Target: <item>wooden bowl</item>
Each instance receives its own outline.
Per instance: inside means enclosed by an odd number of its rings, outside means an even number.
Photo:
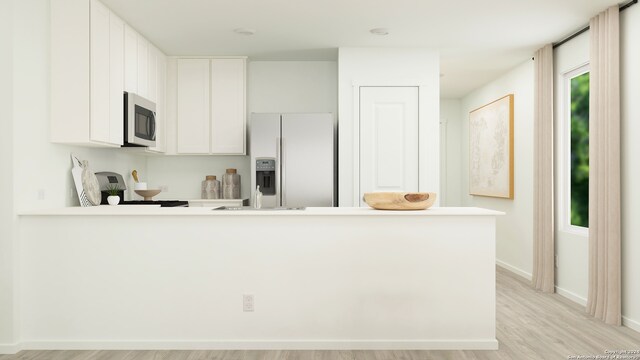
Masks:
[[[365,193],[363,198],[366,203],[374,209],[383,210],[423,210],[432,206],[436,199],[436,193],[430,192],[420,192],[416,193],[406,192],[371,192],[369,193]]]
[[[152,197],[160,193],[162,191],[159,189],[152,189],[150,190],[134,190],[136,194],[137,194],[143,197],[145,201],[152,201]]]

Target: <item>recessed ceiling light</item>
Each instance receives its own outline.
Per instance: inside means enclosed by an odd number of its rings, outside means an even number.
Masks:
[[[256,31],[254,29],[246,28],[236,28],[238,29],[234,29],[234,32],[241,35],[254,35]]]
[[[370,30],[370,34],[371,33],[375,35],[383,35],[381,36],[387,35],[389,34],[389,30],[386,28],[374,28]]]

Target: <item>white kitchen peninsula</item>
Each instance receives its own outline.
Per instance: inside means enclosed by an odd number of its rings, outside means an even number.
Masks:
[[[477,208],[436,208],[415,212],[380,211],[364,208],[312,208],[302,211],[216,211],[204,208],[101,207],[91,208],[64,208],[25,213],[20,216],[19,269],[20,341],[25,349],[428,349],[497,349],[495,333],[495,217],[503,213]],[[243,295],[254,295],[254,312],[243,312]]]

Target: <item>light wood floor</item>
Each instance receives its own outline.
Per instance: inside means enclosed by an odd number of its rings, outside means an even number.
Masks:
[[[500,349],[496,351],[23,351],[16,355],[0,355],[0,360],[175,360],[263,360],[312,360],[345,359],[372,360],[481,359],[566,359],[570,355],[604,355],[604,350],[640,350],[640,334],[625,327],[611,327],[591,318],[584,313],[584,309],[558,295],[542,294],[531,289],[527,281],[505,270],[497,269],[497,333]]]

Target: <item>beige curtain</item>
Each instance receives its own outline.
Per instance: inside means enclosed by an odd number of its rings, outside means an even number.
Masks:
[[[590,20],[591,45],[590,62],[590,69],[589,162],[589,286],[587,309],[593,316],[613,325],[621,325],[621,261],[620,246],[621,240],[620,217],[620,121],[619,28],[619,11],[616,5]]]
[[[553,293],[555,289],[554,268],[554,202],[553,143],[554,139],[553,130],[553,48],[550,44],[538,50],[535,55],[534,138],[534,220],[533,283],[534,288],[546,292]]]

